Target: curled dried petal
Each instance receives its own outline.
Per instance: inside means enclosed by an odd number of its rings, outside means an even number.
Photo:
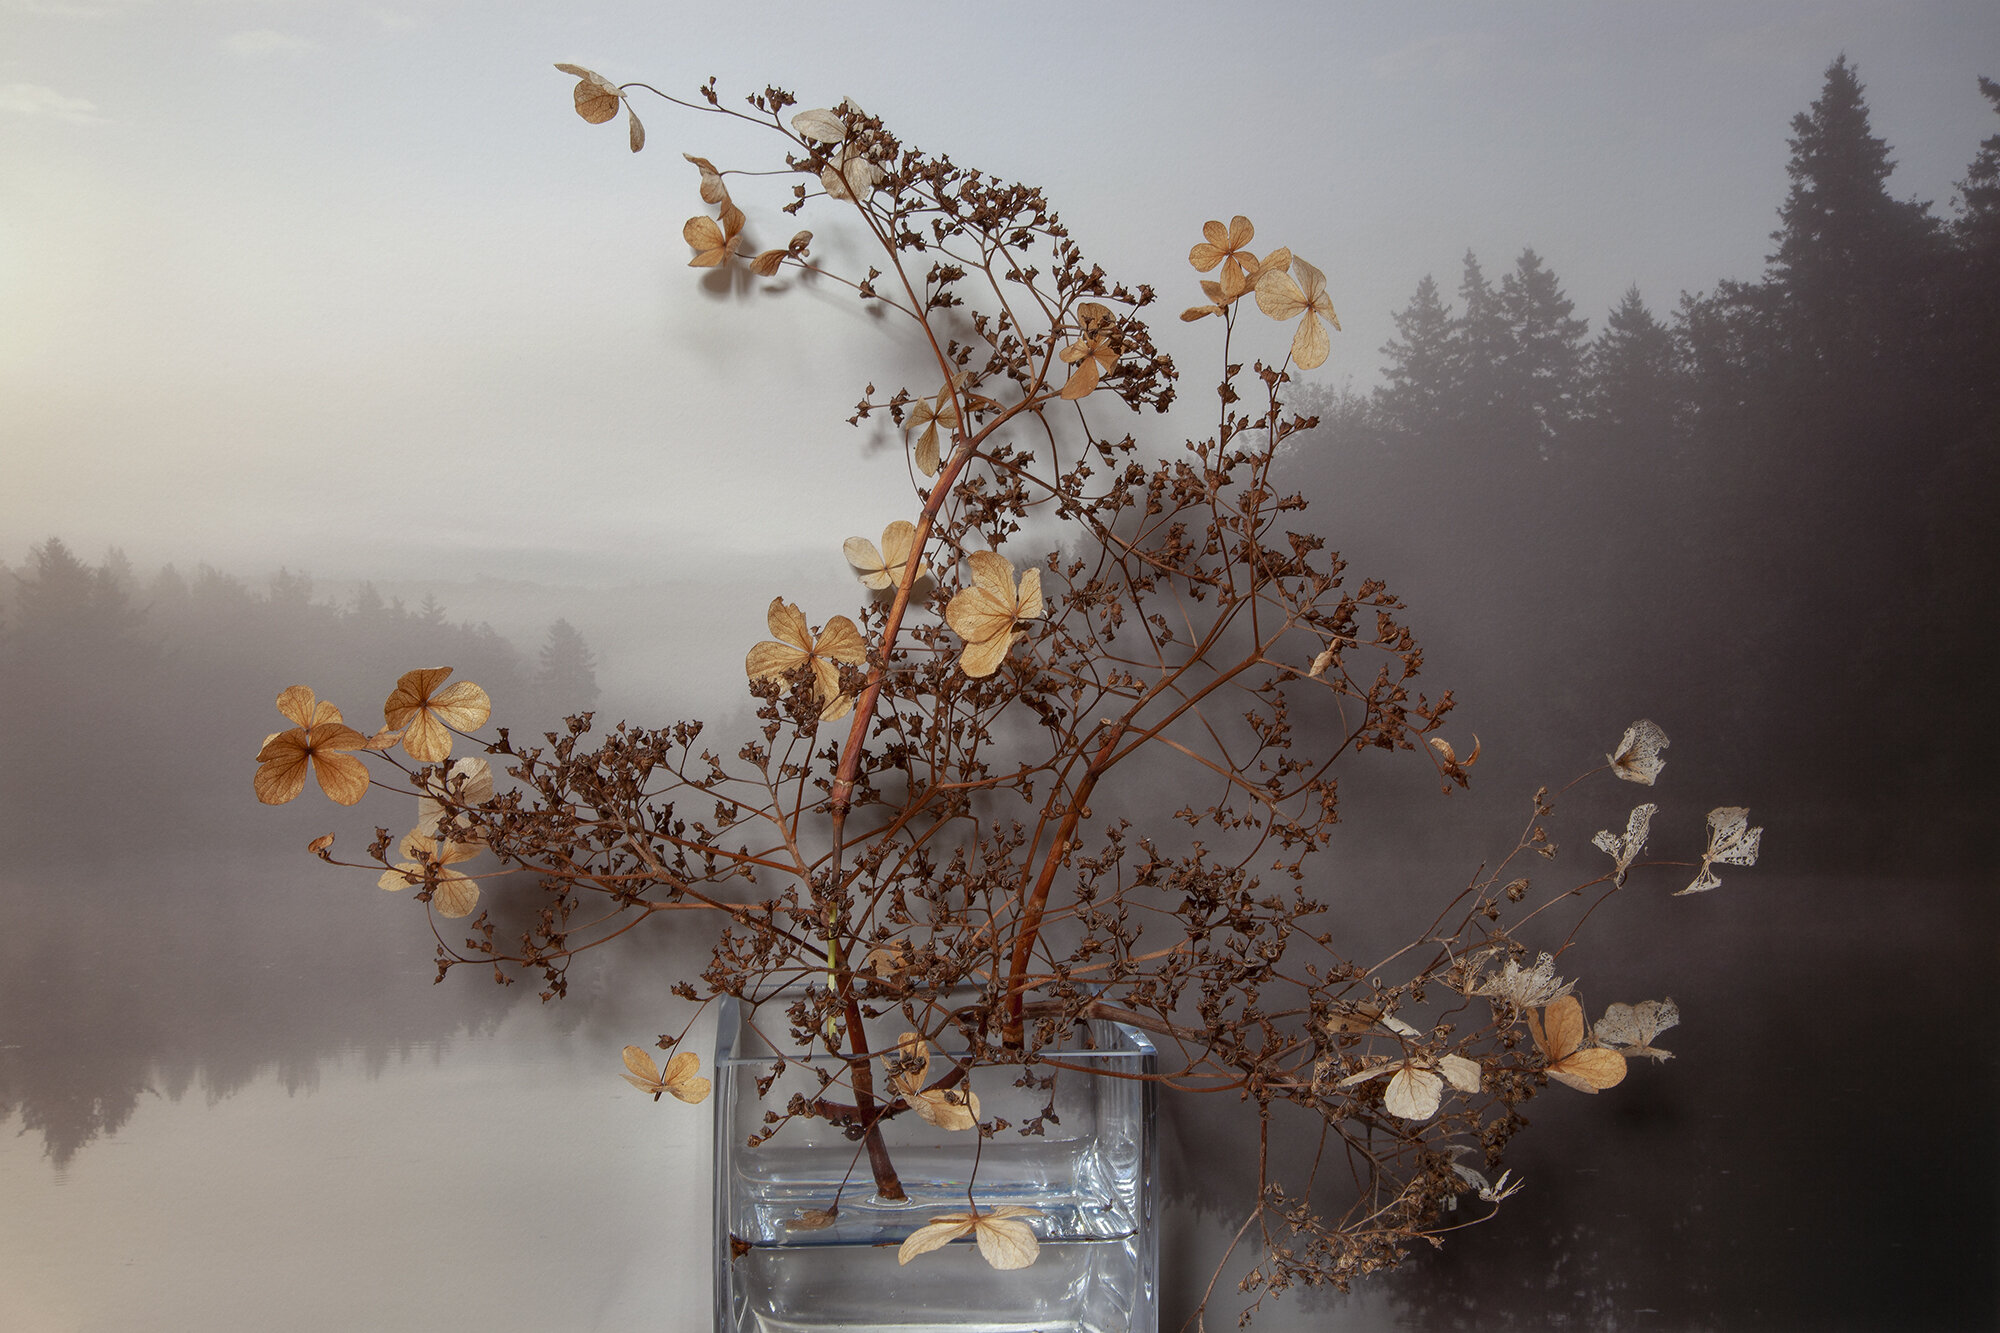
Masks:
[[[838,144],[847,138],[847,130],[845,124],[835,112],[827,109],[813,109],[800,112],[792,118],[792,126],[802,138],[822,144]]]
[[[560,71],[577,77],[579,81],[574,89],[573,98],[577,113],[589,123],[603,123],[615,117],[623,97],[617,86],[607,79],[591,70],[571,64],[558,63],[555,67]]]

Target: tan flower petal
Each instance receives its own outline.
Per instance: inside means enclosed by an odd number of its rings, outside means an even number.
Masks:
[[[460,731],[474,730],[485,724],[491,713],[491,700],[484,689],[471,681],[460,681],[435,694],[430,701],[429,710],[443,722]]]
[[[699,1066],[699,1057],[691,1051],[680,1051],[672,1055],[664,1067],[661,1079],[667,1085],[677,1085],[685,1082],[694,1075]]]
[[[803,1231],[824,1229],[832,1225],[839,1213],[836,1206],[825,1209],[807,1209],[797,1210],[794,1217],[782,1223],[787,1229]]]
[[[1296,317],[1308,308],[1304,293],[1288,273],[1277,271],[1264,274],[1256,286],[1256,296],[1259,309],[1269,317],[1281,321]]]
[[[847,716],[853,711],[855,699],[846,693],[839,693],[822,708],[819,718],[823,722],[835,722]]]
[[[1477,1062],[1466,1057],[1453,1054],[1442,1056],[1439,1061],[1439,1070],[1452,1086],[1462,1092],[1473,1093],[1478,1091],[1481,1085],[1481,1068]]]
[[[973,1230],[973,1222],[961,1214],[942,1214],[940,1218],[916,1230],[903,1242],[898,1251],[899,1265],[908,1263],[913,1258],[940,1248]]]
[[[746,673],[751,680],[785,676],[807,660],[808,655],[803,649],[766,640],[754,645],[746,656]]]
[[[922,1119],[946,1131],[960,1131],[972,1129],[977,1125],[980,1114],[980,1104],[976,1094],[968,1090],[933,1088],[906,1094],[906,1099]]]
[[[302,685],[295,685],[286,689],[276,697],[276,706],[282,715],[299,727],[310,727],[315,721],[314,693],[310,688]]]
[[[683,229],[684,239],[696,253],[688,265],[695,267],[715,267],[727,262],[735,246],[736,237],[726,233],[723,227],[715,220],[702,214],[688,220]]]
[[[991,676],[1005,659],[1014,641],[1014,636],[1003,634],[975,643],[969,643],[961,655],[958,664],[965,675],[971,678],[980,679]]]
[[[623,1047],[623,1058],[628,1072],[621,1076],[640,1090],[652,1093],[656,1100],[662,1093],[670,1093],[683,1102],[699,1103],[709,1095],[711,1088],[710,1080],[694,1075],[699,1066],[699,1058],[692,1052],[677,1052],[662,1072],[645,1049],[634,1045]]]
[[[822,186],[830,197],[842,200],[853,200],[871,193],[884,177],[881,169],[856,150],[853,144],[845,144],[837,161],[829,164],[821,173]]]
[[[1316,368],[1326,361],[1330,353],[1330,338],[1326,328],[1315,315],[1309,313],[1300,323],[1295,332],[1292,347],[1292,358],[1299,367],[1306,369]]]
[[[1037,567],[1031,567],[1021,575],[1015,615],[1022,619],[1033,619],[1041,617],[1044,608],[1041,587],[1041,570]]]
[[[385,870],[378,878],[378,888],[387,891],[398,891],[419,885],[423,882],[424,867],[414,862],[405,861],[393,868]]]
[[[454,842],[438,842],[436,856],[440,863],[447,865],[463,862],[474,858],[480,854],[484,847],[478,842]]]
[[[872,589],[880,590],[902,586],[904,572],[914,551],[916,526],[908,521],[897,520],[884,529],[880,550],[866,539],[858,537],[848,539],[842,548],[849,562],[859,573],[864,584]],[[929,571],[919,568],[918,578],[925,576]]]
[[[806,619],[799,607],[775,597],[767,611],[767,626],[775,639],[803,650],[809,650],[812,644]]]
[[[846,127],[838,115],[827,109],[813,109],[798,113],[791,119],[792,126],[802,138],[822,144],[835,144],[844,141],[847,136]]]
[[[752,681],[767,681],[776,677],[785,677],[797,669],[806,659],[806,650],[792,646],[786,642],[774,642],[767,638],[753,646],[744,656],[744,671]]]
[[[1062,399],[1068,401],[1077,401],[1094,392],[1101,380],[1097,361],[1093,357],[1081,360],[1058,394]]]
[[[555,66],[559,71],[576,76],[579,80],[572,94],[577,112],[586,121],[594,124],[606,122],[615,116],[622,97],[616,85],[595,72],[579,66],[559,63]]]
[[[660,1078],[667,1091],[684,1103],[697,1104],[706,1099],[711,1090],[711,1083],[706,1077],[697,1077],[695,1072],[699,1067],[699,1057],[692,1052],[680,1051],[669,1060]]]
[[[867,653],[865,642],[854,622],[844,615],[836,615],[826,623],[815,646],[815,653],[839,661],[859,664],[866,661]]]
[[[841,695],[838,668],[824,657],[814,654],[809,660],[815,684],[815,697],[821,701],[823,714]]]
[[[444,724],[468,731],[484,724],[490,715],[491,703],[484,690],[470,682],[460,682],[440,692],[439,688],[452,671],[450,667],[417,669],[403,674],[383,707],[386,726],[405,729],[400,743],[410,756],[424,762],[439,762],[449,757],[452,740]]]
[[[273,805],[287,803],[303,792],[309,768],[305,729],[296,727],[269,740],[259,752],[259,766],[253,778],[254,790],[260,802]]]
[[[981,643],[995,639],[1004,639],[1012,629],[1014,604],[1011,599],[1004,603],[998,602],[985,588],[960,589],[947,605],[946,616],[948,625],[969,643]]]
[[[445,775],[431,789],[434,794],[419,795],[417,831],[434,834],[446,807],[442,798],[447,796],[471,806],[484,805],[493,798],[494,784],[490,765],[485,758],[470,757],[457,760]]]
[[[1624,1079],[1627,1069],[1625,1057],[1614,1051],[1599,1046],[1575,1052],[1547,1070],[1551,1077],[1579,1091],[1593,1093],[1616,1085]]]
[[[627,1045],[622,1050],[622,1058],[629,1072],[625,1077],[647,1091],[661,1083],[661,1069],[647,1050],[637,1045]]]
[[[442,916],[455,919],[470,915],[478,903],[480,891],[475,881],[458,871],[446,871],[441,873],[433,893],[432,904]]]
[[[976,587],[986,592],[996,606],[1003,607],[1011,615],[1015,600],[1015,574],[1011,562],[997,552],[977,551],[968,556],[967,562]]]
[[[1398,1117],[1414,1120],[1427,1119],[1436,1113],[1440,1102],[1443,1082],[1438,1074],[1415,1065],[1405,1064],[1390,1080],[1384,1094],[1384,1107]]]
[[[636,153],[642,150],[645,142],[645,134],[643,126],[632,107],[627,102],[628,132],[628,139],[631,152]]]
[[[720,203],[728,198],[728,192],[719,172],[709,160],[684,153],[684,158],[697,167],[701,175],[700,196],[705,203],[712,205]]]
[[[899,1092],[907,1093],[919,1090],[927,1080],[931,1059],[928,1044],[918,1032],[907,1031],[900,1034],[896,1051],[884,1058],[891,1071],[890,1080]]]
[[[1039,1243],[1026,1222],[1011,1218],[1003,1218],[990,1213],[981,1216],[974,1224],[974,1237],[982,1257],[992,1267],[999,1270],[1010,1270],[1028,1267],[1034,1263],[1039,1254]]]
[[[426,762],[438,762],[449,757],[452,745],[452,737],[444,725],[426,712],[418,717],[402,732],[401,745],[413,757]]]
[[[889,562],[870,540],[856,536],[846,539],[843,545],[843,553],[848,562],[857,572],[865,587],[875,590],[884,590],[894,585],[894,578],[889,567]]]
[[[1226,229],[1220,221],[1207,221],[1203,227],[1204,241],[1193,247],[1189,254],[1189,262],[1200,272],[1209,272],[1254,238],[1254,228],[1247,217],[1236,215]]]
[[[340,805],[352,805],[358,803],[366,793],[369,783],[366,767],[361,761],[343,753],[323,753],[315,755],[316,776],[324,793]]]
[[[896,520],[885,528],[882,535],[882,557],[885,565],[898,574],[908,564],[915,544],[916,525],[906,520]]]
[[[775,249],[760,252],[749,265],[751,270],[756,276],[767,277],[775,276],[788,252],[782,249]]]
[[[1580,1002],[1573,996],[1563,996],[1546,1007],[1543,1015],[1546,1026],[1546,1041],[1538,1040],[1546,1057],[1553,1062],[1561,1060],[1581,1046],[1584,1030],[1584,1021]]]

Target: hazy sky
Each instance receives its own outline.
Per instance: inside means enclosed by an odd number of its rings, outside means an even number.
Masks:
[[[115,540],[140,562],[208,560],[250,575],[285,564],[324,576],[652,577],[768,549],[837,545],[908,511],[902,466],[842,423],[864,382],[898,383],[890,344],[836,301],[808,293],[750,302],[705,296],[678,231],[700,204],[684,150],[751,165],[716,119],[652,107],[645,154],[573,115],[562,60],[685,93],[712,72],[730,98],[775,81],[815,106],[852,96],[912,143],[1045,188],[1087,253],[1121,279],[1163,288],[1167,339],[1203,400],[1213,325],[1175,325],[1170,314],[1196,297],[1184,256],[1204,219],[1239,213],[1325,270],[1347,328],[1321,377],[1372,383],[1391,316],[1427,271],[1451,292],[1468,246],[1496,278],[1528,244],[1543,254],[1594,329],[1629,282],[1664,316],[1681,291],[1759,273],[1784,187],[1787,127],[1842,50],[1859,66],[1875,122],[1900,164],[1892,189],[1946,206],[1980,139],[1998,130],[1975,79],[2000,75],[2000,4],[1965,3],[1267,4],[1230,18],[1216,5],[455,3],[450,0],[0,0],[0,560],[54,533],[93,559]],[[792,224],[744,190],[754,233],[788,235]]]

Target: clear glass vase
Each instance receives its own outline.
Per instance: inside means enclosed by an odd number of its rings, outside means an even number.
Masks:
[[[811,1333],[876,1329],[1152,1333],[1157,1327],[1156,1143],[1154,1083],[1117,1075],[1153,1072],[1155,1047],[1140,1030],[1106,1021],[1080,1025],[1049,1054],[1071,1068],[1034,1070],[1057,1078],[1053,1089],[1014,1087],[1020,1066],[984,1066],[970,1075],[983,1119],[1011,1122],[982,1146],[974,1131],[947,1132],[905,1113],[882,1126],[888,1153],[908,1200],[892,1203],[879,1199],[863,1143],[822,1119],[794,1119],[757,1148],[746,1141],[766,1129],[765,1113],[784,1111],[793,1094],[823,1096],[811,1061],[792,1060],[762,1096],[757,1081],[771,1076],[787,1031],[783,1005],[773,1003],[752,1021],[747,1007],[729,999],[720,1012],[715,1070],[715,1327],[719,1333]],[[1028,1268],[1002,1271],[987,1266],[969,1237],[898,1265],[899,1244],[938,1213],[967,1211],[969,1188],[981,1211],[1010,1204],[1037,1210],[1027,1221],[1040,1243],[1039,1258]],[[827,1209],[840,1190],[837,1215],[829,1226],[800,1227],[801,1213]],[[878,1048],[895,1043],[897,1019],[891,1014],[871,1041]],[[1017,1132],[1053,1105],[1039,1135]],[[826,1072],[843,1077],[843,1063],[821,1055]]]

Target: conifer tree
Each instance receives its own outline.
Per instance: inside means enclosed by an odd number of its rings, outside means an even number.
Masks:
[[[95,568],[86,565],[57,537],[31,549],[31,571],[18,581],[17,634],[14,647],[57,670],[73,670],[85,662],[100,669],[127,663],[151,650],[139,636],[145,613],[132,605],[111,566]]]
[[[1587,321],[1573,317],[1573,304],[1562,291],[1558,279],[1531,247],[1522,251],[1513,272],[1503,277],[1498,304],[1509,335],[1501,361],[1498,425],[1505,441],[1528,446],[1545,458],[1576,415],[1582,386],[1582,364]]]
[[[2000,256],[2000,132],[1982,140],[1979,152],[1969,167],[1965,178],[1958,183],[1957,214],[1952,225],[1954,238],[1963,249]],[[1996,112],[2000,114],[2000,83],[1983,76],[1978,81],[1980,91]]]
[[[1952,314],[1951,361],[1967,421],[1983,420],[2000,405],[2000,383],[1992,368],[2000,361],[2000,132],[1985,138],[1964,179],[1958,182],[1957,210],[1951,225],[1958,280],[1948,288]],[[1982,76],[1978,88],[1996,112],[2000,112],[2000,83]]]
[[[1769,278],[1782,297],[1791,364],[1810,379],[1829,381],[1847,393],[1863,387],[1852,379],[1857,373],[1894,370],[1899,349],[1915,349],[1925,341],[1920,328],[1938,229],[1927,204],[1892,199],[1885,184],[1894,167],[1886,142],[1873,134],[1858,74],[1843,54],[1828,68],[1821,97],[1792,120],[1790,183],[1769,263]]]
[[[313,585],[310,576],[300,573],[294,573],[284,566],[271,577],[267,601],[274,610],[286,615],[295,616],[303,615],[310,603]]]
[[[1673,433],[1676,405],[1674,347],[1671,333],[1650,313],[1636,285],[1629,287],[1588,350],[1588,418],[1598,433],[1642,444],[1657,444]]]
[[[1421,279],[1408,307],[1394,316],[1396,336],[1380,349],[1388,360],[1384,375],[1385,383],[1375,390],[1375,404],[1391,431],[1420,441],[1435,439],[1447,429],[1452,421],[1453,325],[1450,309],[1442,303],[1435,280],[1428,274]]]
[[[589,708],[601,693],[595,677],[596,660],[583,637],[566,619],[559,619],[549,627],[546,640],[538,655],[534,684],[546,707],[559,712],[573,712]]]
[[[1672,327],[1685,410],[1703,448],[1731,450],[1753,439],[1770,422],[1774,408],[1776,367],[1781,348],[1776,288],[1768,284],[1723,280],[1710,293],[1682,294]]]
[[[1483,437],[1491,434],[1504,396],[1502,385],[1511,337],[1499,296],[1484,277],[1475,253],[1467,251],[1459,294],[1464,307],[1452,330],[1447,397],[1449,419],[1465,434]]]

